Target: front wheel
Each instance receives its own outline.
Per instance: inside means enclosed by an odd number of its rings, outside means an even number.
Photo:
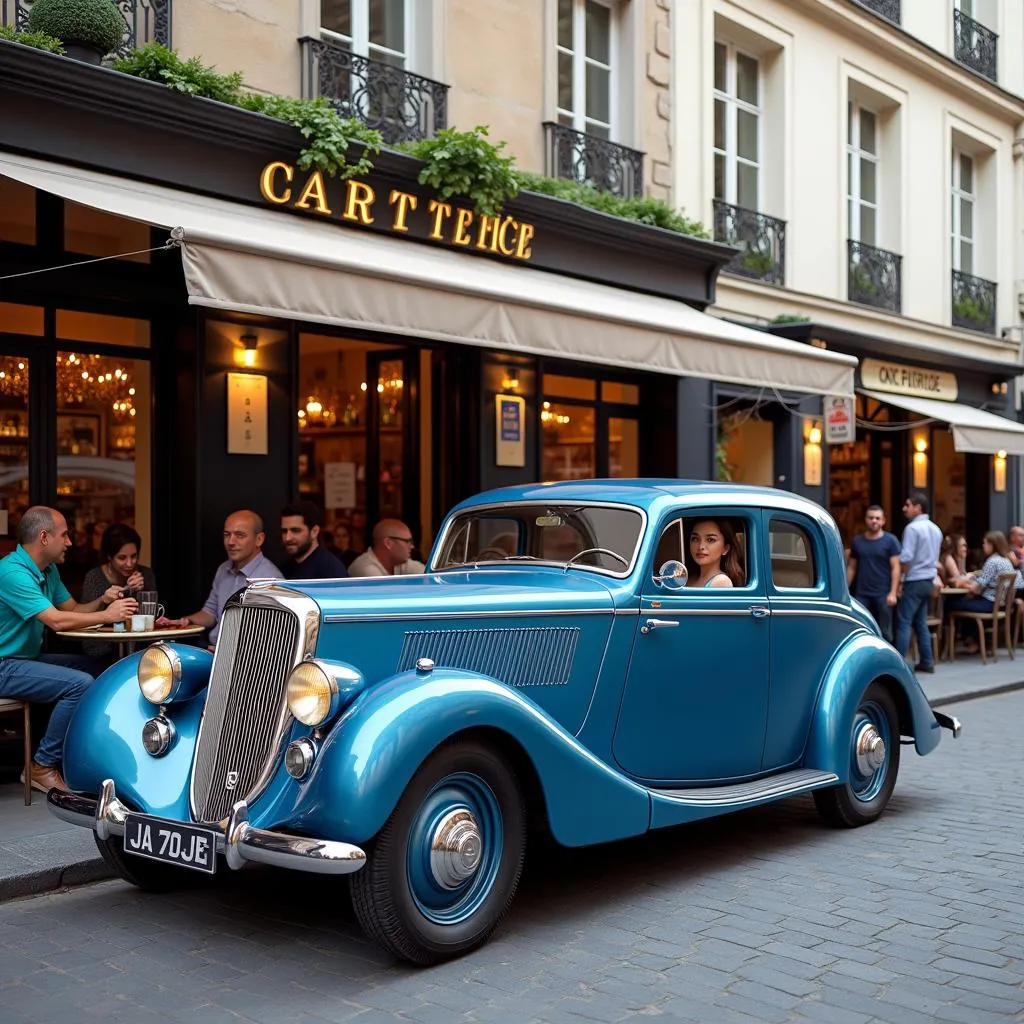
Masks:
[[[855,712],[849,739],[849,780],[838,786],[815,791],[813,797],[819,813],[828,824],[840,827],[857,827],[876,820],[888,804],[897,778],[900,754],[900,732],[898,716],[893,699],[885,687],[877,682],[871,684],[864,693]]]
[[[368,852],[367,866],[350,878],[352,900],[357,919],[368,934],[395,955],[420,965],[430,965],[462,954],[484,943],[509,908],[521,874],[525,852],[526,818],[523,798],[513,769],[504,757],[481,743],[457,740],[437,749],[418,770]]]

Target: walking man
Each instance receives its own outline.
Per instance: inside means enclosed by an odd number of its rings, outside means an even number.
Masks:
[[[896,606],[901,573],[900,557],[901,545],[895,536],[884,529],[885,515],[882,506],[875,504],[868,507],[865,517],[866,530],[852,540],[847,572],[851,593],[866,607],[880,627],[883,637],[893,643],[893,611]]]
[[[916,635],[920,659],[915,668],[916,672],[935,673],[930,631],[927,624],[928,605],[931,597],[942,539],[942,531],[929,519],[927,495],[915,491],[904,503],[903,510],[908,522],[903,535],[900,564],[903,574],[903,590],[897,613],[897,651],[905,658],[909,647],[911,627]]]

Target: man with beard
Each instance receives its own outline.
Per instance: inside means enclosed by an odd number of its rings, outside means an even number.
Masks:
[[[285,506],[281,511],[281,541],[289,557],[281,568],[284,578],[292,580],[333,579],[348,577],[349,573],[340,559],[320,543],[322,524],[321,510],[313,502],[301,501]]]

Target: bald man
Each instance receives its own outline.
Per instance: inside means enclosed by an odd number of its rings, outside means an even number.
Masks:
[[[217,568],[209,595],[202,609],[177,621],[184,625],[200,625],[210,630],[210,645],[216,644],[220,619],[228,599],[254,579],[281,578],[282,574],[274,564],[262,554],[261,548],[265,540],[264,526],[261,517],[251,510],[240,510],[230,514],[224,523],[223,542],[228,559]]]
[[[371,548],[354,560],[349,568],[349,575],[355,577],[421,574],[425,569],[423,563],[410,558],[415,542],[407,525],[396,519],[385,519],[378,523],[373,531]]]

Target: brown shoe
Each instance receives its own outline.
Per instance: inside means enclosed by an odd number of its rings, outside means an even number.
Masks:
[[[64,791],[69,791],[67,784],[55,766],[49,765],[41,765],[33,761],[31,768],[31,787],[44,793],[54,788]],[[24,785],[25,777],[24,770],[20,777],[20,782]]]

